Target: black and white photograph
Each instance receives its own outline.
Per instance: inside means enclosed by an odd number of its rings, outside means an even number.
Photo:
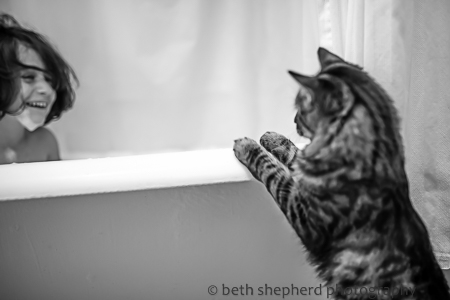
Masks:
[[[254,300],[450,300],[450,0],[0,0],[0,300]]]

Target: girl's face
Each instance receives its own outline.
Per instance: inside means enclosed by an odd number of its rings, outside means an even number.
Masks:
[[[19,60],[25,67],[20,71],[21,83],[21,91],[20,95],[21,99],[32,113],[33,118],[40,119],[45,119],[47,116],[56,98],[56,93],[51,84],[52,80],[51,76],[47,71],[45,66],[41,58],[36,51],[23,45],[19,45]]]

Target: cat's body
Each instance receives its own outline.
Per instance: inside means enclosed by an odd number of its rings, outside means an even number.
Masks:
[[[316,77],[308,77],[290,72],[300,85],[300,91],[296,100],[297,114],[295,120],[299,134],[311,138],[311,143],[303,150],[299,150],[288,140],[279,134],[267,132],[261,139],[261,146],[251,139],[246,138],[235,141],[234,151],[237,158],[247,167],[254,177],[263,183],[276,201],[305,246],[310,260],[316,267],[320,278],[326,281],[329,288],[337,289],[333,296],[337,299],[429,299],[450,300],[450,292],[444,276],[435,259],[427,230],[410,202],[408,182],[404,167],[404,154],[399,129],[398,116],[390,98],[371,78],[358,67],[347,63],[321,47],[318,52],[322,70]]]

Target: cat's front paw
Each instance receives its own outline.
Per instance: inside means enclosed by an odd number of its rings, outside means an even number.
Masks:
[[[285,146],[290,144],[292,142],[282,135],[275,132],[267,132],[260,138],[260,142],[263,147],[270,152],[274,149],[281,147],[285,147]]]
[[[297,152],[298,152],[298,148],[288,139],[282,135],[275,132],[267,132],[261,137],[260,141],[261,145],[269,152],[275,156],[282,164],[288,165],[292,162],[295,157]]]
[[[249,138],[245,137],[241,138],[234,141],[234,145],[233,150],[237,159],[242,163],[246,165],[247,163],[247,159],[252,155],[254,151],[260,147],[257,142]]]

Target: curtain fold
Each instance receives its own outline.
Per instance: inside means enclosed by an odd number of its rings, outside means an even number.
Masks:
[[[448,91],[448,87],[450,80],[450,36],[448,30],[450,26],[450,2],[445,0],[435,0],[425,3],[421,1],[407,1],[403,0],[398,2],[395,13],[401,29],[400,36],[404,43],[404,65],[400,72],[405,75],[404,84],[405,91],[400,99],[406,150],[407,170],[410,181],[410,189],[414,203],[424,219],[428,227],[436,254],[442,267],[446,269],[450,269],[450,126],[450,95]]]

